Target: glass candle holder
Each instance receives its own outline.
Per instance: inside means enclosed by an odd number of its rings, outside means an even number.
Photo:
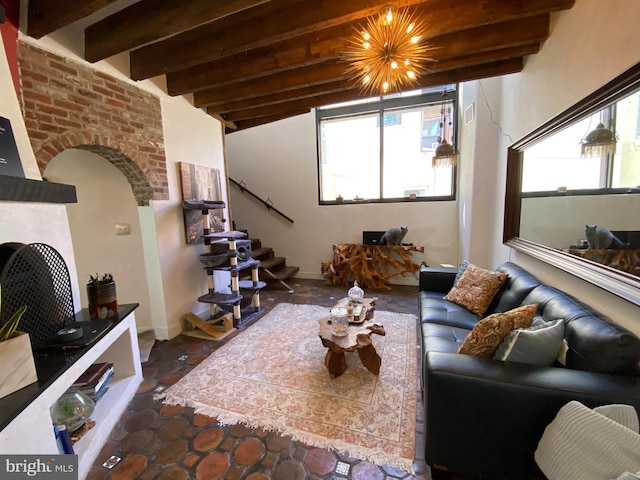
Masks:
[[[342,307],[334,307],[330,313],[331,323],[332,335],[340,337],[348,335],[348,313],[346,308]]]

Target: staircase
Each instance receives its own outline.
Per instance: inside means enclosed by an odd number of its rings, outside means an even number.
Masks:
[[[263,247],[260,239],[253,239],[249,237],[251,241],[251,254],[252,258],[260,261],[259,274],[260,280],[265,282],[269,285],[277,285],[285,287],[291,294],[294,290],[284,281],[294,276],[299,271],[299,267],[287,266],[285,257],[275,256],[273,249],[269,247]],[[240,272],[242,277],[246,272]],[[248,234],[246,230],[243,231]]]

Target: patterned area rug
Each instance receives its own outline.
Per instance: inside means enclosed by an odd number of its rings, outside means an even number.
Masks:
[[[373,320],[384,325],[386,336],[372,335],[372,340],[383,362],[378,377],[362,367],[357,352],[347,353],[347,371],[333,380],[324,365],[326,350],[318,336],[318,319],[329,314],[325,306],[285,304],[278,305],[256,323],[221,347],[165,392],[164,403],[193,407],[195,412],[214,417],[223,424],[244,424],[250,427],[276,431],[312,446],[330,449],[380,465],[390,465],[411,473],[414,456],[417,370],[416,347],[416,316],[376,311]]]

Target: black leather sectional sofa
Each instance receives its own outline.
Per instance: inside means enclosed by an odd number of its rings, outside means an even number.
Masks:
[[[484,316],[534,303],[538,305],[537,315],[546,321],[562,318],[565,326],[564,339],[567,346],[565,366],[557,362],[550,367],[484,358],[458,353],[458,349],[479,318],[468,310],[443,298],[453,285],[456,269],[421,267],[419,286],[419,334],[422,362],[420,374],[424,405],[425,460],[431,467],[458,472],[488,472],[510,478],[517,472],[539,472],[534,459],[534,452],[546,426],[553,420],[561,407],[571,400],[577,400],[591,408],[601,405],[619,403],[633,405],[640,413],[640,339],[634,334],[566,294],[545,284],[516,264],[508,262],[494,269],[510,275]]]

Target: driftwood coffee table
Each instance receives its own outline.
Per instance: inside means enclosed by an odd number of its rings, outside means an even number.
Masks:
[[[374,333],[382,336],[386,333],[383,326],[372,321],[375,301],[365,299],[366,309],[366,314],[362,322],[350,322],[347,335],[340,337],[332,335],[330,320],[329,316],[319,319],[319,335],[323,345],[328,348],[325,358],[325,364],[332,379],[341,375],[346,371],[346,363],[345,352],[352,352],[357,351],[363,365],[374,374],[378,376],[381,364],[381,359],[372,343],[371,334]]]

